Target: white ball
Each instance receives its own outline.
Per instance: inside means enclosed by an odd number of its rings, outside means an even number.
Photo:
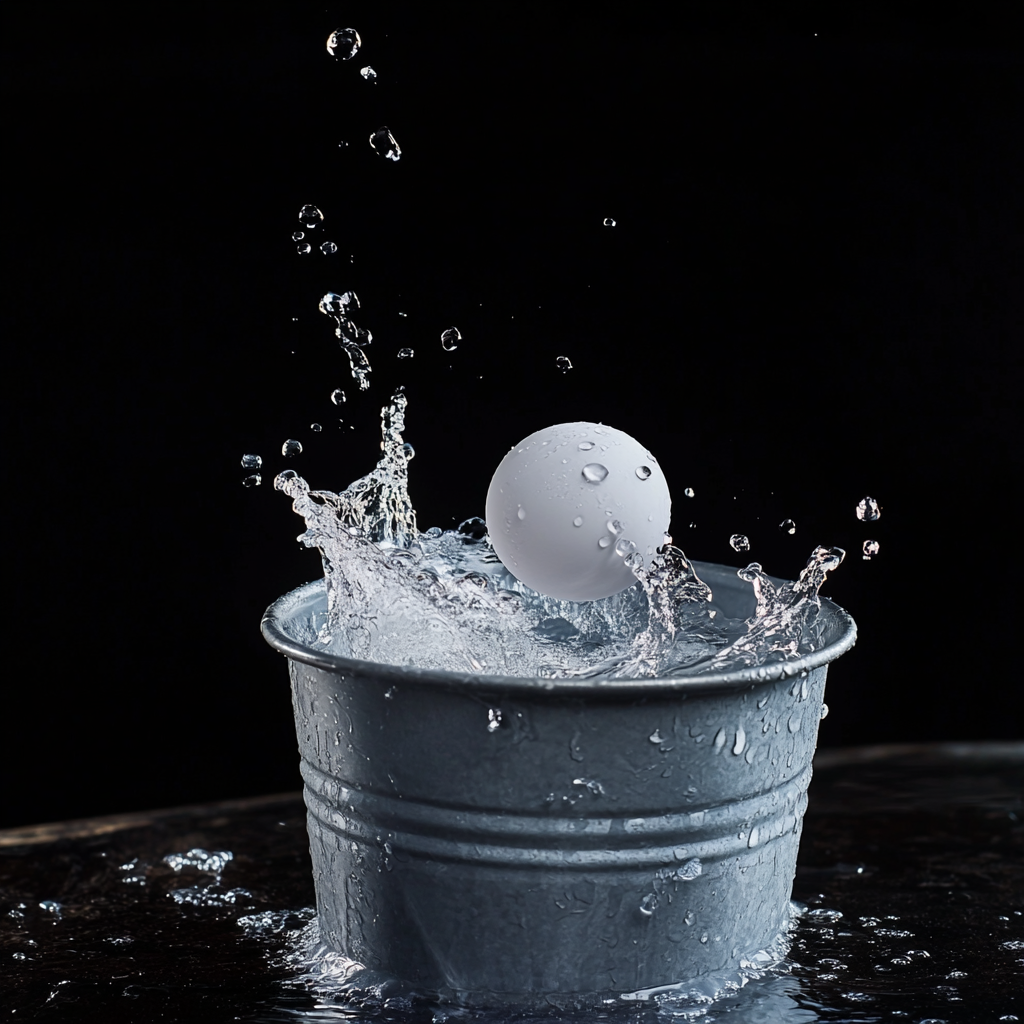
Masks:
[[[645,447],[624,432],[600,424],[578,422],[555,425],[533,433],[511,449],[499,465],[488,488],[485,513],[490,541],[505,567],[527,587],[551,597],[576,601],[596,600],[619,592],[637,582],[625,557],[637,554],[647,563],[663,543],[670,524],[671,499],[665,478],[654,457]]]

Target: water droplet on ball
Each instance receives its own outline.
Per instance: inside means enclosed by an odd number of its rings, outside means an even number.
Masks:
[[[583,477],[589,482],[596,483],[602,482],[608,475],[608,470],[604,465],[597,463],[593,463],[585,465],[582,472]]]

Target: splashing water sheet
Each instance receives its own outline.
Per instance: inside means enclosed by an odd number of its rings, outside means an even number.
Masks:
[[[297,539],[321,552],[327,589],[326,621],[307,621],[296,639],[338,655],[394,665],[518,677],[612,679],[700,675],[794,660],[816,649],[822,639],[816,625],[821,584],[846,555],[841,549],[817,547],[796,582],[776,585],[755,562],[737,574],[750,585],[757,604],[754,615],[746,619],[725,619],[714,606],[712,593],[681,549],[668,542],[647,562],[622,548],[638,584],[607,599],[580,603],[547,597],[525,587],[503,567],[483,531],[472,529],[468,520],[457,531],[419,530],[407,487],[412,449],[403,439],[408,399],[400,389],[382,410],[382,454],[374,469],[339,493],[314,490],[293,470],[279,473],[273,486],[289,496],[307,528]]]

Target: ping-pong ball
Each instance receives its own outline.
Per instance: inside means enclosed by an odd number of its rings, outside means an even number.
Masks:
[[[597,600],[620,592],[636,582],[631,566],[639,555],[647,565],[664,541],[670,523],[671,501],[667,482],[653,455],[629,434],[601,424],[578,422],[555,425],[529,435],[507,453],[494,474],[487,493],[485,515],[490,541],[504,566],[527,587],[550,597],[575,601]]]

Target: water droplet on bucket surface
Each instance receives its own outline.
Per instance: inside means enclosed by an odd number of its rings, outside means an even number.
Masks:
[[[859,520],[864,521],[877,521],[880,517],[881,508],[876,499],[869,497],[865,497],[860,500],[856,507],[856,515]]]
[[[660,733],[660,731],[656,729],[648,738],[652,744],[658,745],[664,742],[664,740]]]
[[[700,937],[700,942],[703,944],[707,944],[709,937],[707,932],[703,932]]]
[[[583,441],[578,444],[578,450],[583,451],[588,451],[592,450],[595,446],[593,442],[587,441]]]
[[[292,439],[288,439],[283,443],[281,451],[283,456],[288,457],[293,457],[301,453],[303,449],[301,444],[298,440]]]
[[[493,733],[500,728],[502,720],[502,713],[500,709],[494,708],[488,709],[488,722],[487,727],[488,731]]]
[[[330,33],[326,45],[327,51],[331,56],[341,60],[348,60],[354,57],[361,47],[361,39],[357,31],[351,28],[339,28]]]
[[[396,141],[386,126],[382,126],[372,133],[369,139],[371,147],[377,154],[386,159],[397,162],[401,156],[401,151]]]
[[[642,898],[639,909],[642,914],[649,917],[653,915],[659,904],[659,899],[656,893],[649,893]]]
[[[603,221],[604,226],[608,227],[612,227],[616,226],[616,220],[610,217],[606,217]]]
[[[602,482],[608,475],[608,470],[604,465],[597,463],[592,463],[585,465],[582,471],[583,478],[589,482],[596,483]]]
[[[572,368],[572,364],[569,358],[565,356],[558,356],[556,359],[556,367],[563,373],[567,372]]]
[[[318,226],[323,221],[323,214],[315,205],[307,204],[302,207],[299,212],[299,219],[307,228],[312,229]]]
[[[642,481],[649,479],[652,474],[652,472],[650,468],[646,466],[638,466],[635,471],[635,475]]]
[[[320,246],[321,252],[326,255],[331,255],[336,253],[339,247],[332,241],[325,241]]]
[[[517,511],[517,518],[521,521],[525,520],[527,514],[525,509],[521,505]]]
[[[261,475],[257,473],[246,476],[242,481],[244,487],[249,488],[261,485],[262,481]]]
[[[397,357],[400,359],[409,359],[414,357],[414,351],[412,348],[404,347],[398,350]]]
[[[750,543],[749,539],[746,535],[738,534],[733,534],[729,540],[730,545],[736,552],[746,552],[750,550]]]
[[[684,923],[688,926],[692,926],[696,919],[696,915],[692,910],[688,910],[684,916]]]
[[[862,549],[862,556],[864,560],[871,560],[872,557],[878,554],[880,547],[879,543],[874,540],[865,540]]]
[[[741,726],[737,728],[732,753],[735,755],[741,755],[746,745],[746,735],[744,730]]]
[[[453,326],[443,331],[441,335],[441,344],[443,349],[450,352],[455,350],[461,340],[461,334],[459,330]]]
[[[779,525],[779,530],[785,533],[792,535],[796,533],[796,523],[791,519],[784,519]]]
[[[684,489],[684,495],[687,497],[692,498],[695,496],[695,492],[692,487],[688,487]]]
[[[311,244],[307,242],[302,242],[297,245],[296,250],[298,254],[303,255],[311,253],[312,248]]]
[[[302,240],[306,234],[302,231],[298,230],[292,233],[292,240],[297,242]]]
[[[241,461],[242,468],[249,469],[259,469],[262,465],[262,459],[259,455],[251,454],[243,454]]]
[[[335,389],[331,395],[331,401],[337,406],[346,402],[346,395],[342,389]]]
[[[676,878],[682,881],[691,881],[702,875],[702,864],[699,858],[694,857],[688,860],[676,870],[675,874]]]

